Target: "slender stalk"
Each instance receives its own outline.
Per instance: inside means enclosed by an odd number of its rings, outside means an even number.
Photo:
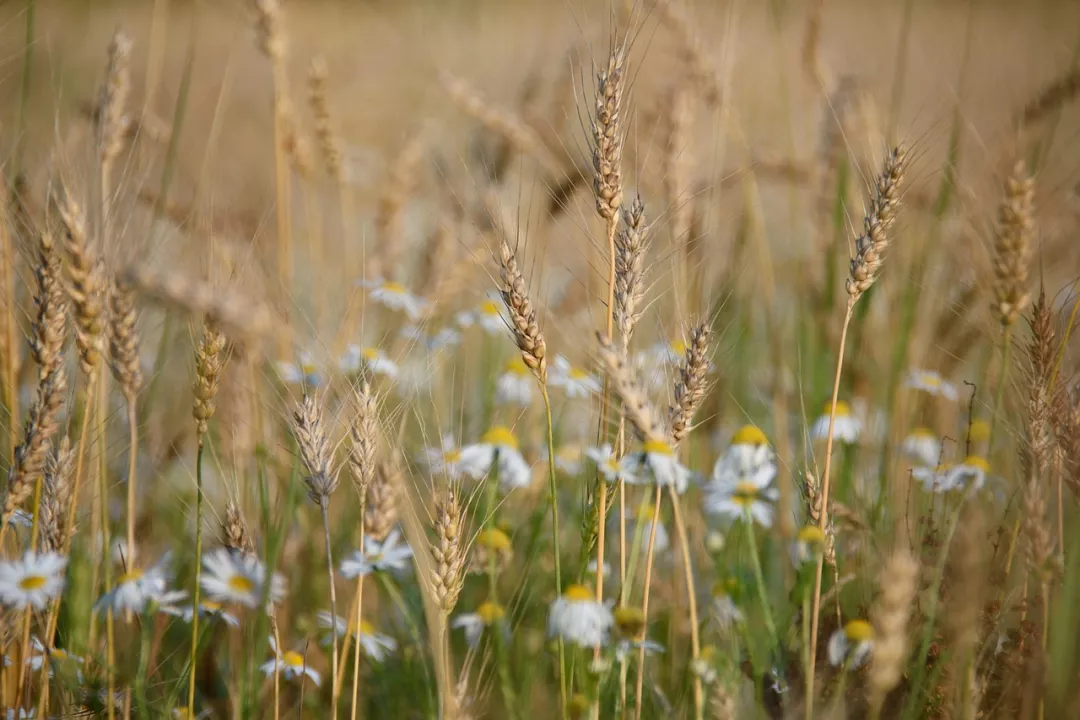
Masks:
[[[662,487],[656,484],[651,528],[647,552],[643,595],[642,614],[647,628],[650,591],[651,587],[656,534],[659,520]],[[645,652],[644,643],[639,650],[635,692],[635,720],[640,720],[642,707]]]
[[[356,720],[357,714],[357,701],[359,686],[359,671],[361,651],[359,639],[362,620],[362,605],[364,577],[361,573],[357,580],[356,599],[356,629],[357,639],[354,654],[353,686],[352,690],[351,720]],[[360,510],[360,529],[361,535],[359,551],[362,555],[364,551],[364,523],[365,503],[362,499]]]
[[[146,683],[148,671],[153,620],[156,608],[151,606],[144,615],[141,622],[141,640],[137,674],[136,673],[134,692],[138,708],[138,714],[140,718],[151,718]],[[188,717],[194,717],[194,713],[190,711]],[[130,712],[130,702],[125,706]]]
[[[332,553],[328,511],[328,499],[320,503],[325,540],[328,576],[330,609],[332,624],[336,625],[338,617],[336,611],[336,594],[334,580],[334,567],[332,557]],[[332,689],[331,718],[337,718],[338,700],[339,695],[338,676],[339,663],[337,633],[336,626],[331,634],[332,642]]]
[[[688,535],[682,515],[679,498],[673,485],[670,490],[675,525],[681,550],[684,569],[691,634],[692,661],[696,660],[700,653],[700,643],[698,621],[697,606],[692,564],[688,539]],[[694,672],[693,687],[696,720],[701,720],[703,713],[703,691],[701,677]]]
[[[284,67],[280,60],[275,59],[272,64],[274,85],[274,153],[278,258],[278,277],[282,290],[286,293],[286,297],[291,297],[293,275],[292,266],[291,217],[291,180],[285,145],[286,141],[286,119],[285,114],[288,102]],[[279,357],[285,358],[288,351],[286,334],[281,332],[279,343]]]
[[[109,523],[106,443],[105,430],[108,397],[107,392],[107,377],[103,374],[98,384],[98,403],[95,415],[97,435],[97,446],[96,450],[99,463],[98,474],[98,491],[102,541],[102,562],[104,589],[107,594],[112,588],[112,570],[111,543]],[[111,605],[106,608],[106,655],[107,667],[106,682],[108,695],[107,710],[108,720],[113,720],[115,715],[115,619]]]
[[[762,567],[756,545],[752,515],[747,511],[744,516],[743,521],[747,529],[747,537],[749,544],[752,563],[764,620],[770,636],[771,650],[775,650],[778,644],[777,632],[772,614]]]
[[[135,519],[137,460],[138,444],[137,404],[134,396],[129,396],[127,402],[129,433],[128,481],[127,496],[127,554],[129,566],[134,561],[135,547]]]
[[[987,442],[987,454],[990,455],[999,416],[1003,406],[1005,389],[1007,382],[1011,361],[1012,349],[1011,337],[1012,331],[1012,325],[1005,328],[1002,340],[1002,365],[995,396],[994,408],[990,421],[990,430]]]
[[[200,595],[202,544],[203,480],[202,467],[204,448],[204,443],[201,437],[198,444],[196,463],[197,496],[196,503],[196,527],[195,554],[196,562],[193,595],[192,639],[189,660],[190,670],[187,707],[190,714],[194,717],[194,705],[196,681]]]
[[[541,384],[540,388],[544,401],[548,451],[548,472],[550,501],[552,509],[552,519],[555,573],[556,592],[557,596],[561,596],[562,590],[559,523],[558,514],[558,500],[556,482],[555,453],[552,416],[550,399],[546,384]],[[560,705],[563,717],[567,717],[568,707],[565,644],[561,637],[558,641],[559,657]],[[597,575],[602,575],[602,566],[599,566]],[[601,492],[606,492],[606,488],[601,488]]]
[[[830,485],[830,472],[835,429],[836,407],[844,359],[844,353],[849,326],[855,300],[849,299],[843,322],[839,345],[837,363],[833,385],[830,409],[829,428],[826,441],[824,473],[821,482],[821,509],[819,521],[819,527],[822,532],[826,532],[828,517],[828,505]],[[817,560],[814,587],[811,624],[810,661],[808,668],[808,686],[813,689],[819,624],[820,600],[824,554],[820,554]],[[813,694],[806,697],[806,715],[808,719],[813,717]]]

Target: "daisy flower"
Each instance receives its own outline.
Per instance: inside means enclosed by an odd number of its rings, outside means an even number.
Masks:
[[[712,611],[714,620],[720,629],[726,632],[735,625],[743,622],[745,617],[743,613],[736,604],[731,594],[739,587],[737,581],[733,578],[729,578],[715,583],[712,590]]]
[[[672,486],[679,495],[687,489],[691,474],[690,470],[678,463],[673,450],[669,444],[663,441],[647,441],[641,451],[625,456],[621,462],[622,469],[634,478],[635,482],[644,483],[650,481],[662,486]]]
[[[392,310],[404,312],[410,320],[417,320],[429,309],[426,301],[410,292],[403,284],[379,279],[375,281],[361,281],[361,285],[367,288],[369,297],[374,301]]]
[[[485,433],[480,442],[463,447],[459,459],[462,471],[474,480],[483,480],[491,471],[493,465],[497,465],[497,474],[500,485],[504,491],[526,487],[532,482],[532,470],[519,451],[517,439],[509,428],[497,425]]]
[[[100,598],[94,608],[98,610],[109,608],[115,612],[128,611],[140,614],[150,605],[162,607],[172,607],[187,597],[186,591],[168,589],[169,578],[168,566],[170,555],[166,554],[156,565],[147,570],[133,569],[120,576],[116,581],[115,587]]]
[[[430,353],[436,353],[446,348],[456,345],[460,342],[461,336],[459,332],[451,328],[443,328],[433,334],[429,334],[419,326],[410,324],[403,327],[400,332],[401,337],[422,347]]]
[[[349,345],[345,353],[340,360],[340,368],[345,374],[353,375],[365,370],[374,375],[382,375],[394,380],[399,375],[399,366],[378,348],[362,348],[356,345]]]
[[[584,454],[595,463],[607,482],[611,483],[618,482],[634,482],[631,474],[623,469],[610,444],[606,444],[599,448],[590,448],[585,450]]]
[[[317,387],[322,384],[322,373],[311,352],[305,350],[300,353],[297,363],[292,363],[285,361],[277,361],[276,366],[279,376],[284,383],[291,385],[301,384],[312,387]]]
[[[586,573],[594,577],[596,576],[598,567],[596,558],[595,557],[586,565]],[[605,578],[610,577],[612,570],[610,563],[605,561],[603,564],[603,574]]]
[[[680,339],[669,342],[658,342],[651,346],[647,352],[648,360],[655,366],[668,366],[677,367],[683,362],[687,348],[685,342]]]
[[[41,670],[47,657],[53,665],[81,665],[85,662],[83,658],[69,653],[65,650],[60,648],[54,648],[47,650],[41,640],[37,637],[32,637],[30,651],[25,659],[25,664],[32,670],[36,672]],[[50,676],[54,675],[50,666]]]
[[[503,372],[496,381],[496,399],[499,403],[516,405],[522,407],[527,407],[531,402],[535,379],[519,354],[516,355],[508,362]]]
[[[911,474],[913,478],[921,482],[927,492],[944,492],[951,489],[947,484],[947,476],[950,466],[942,464],[934,466],[922,466],[916,467],[911,470]]]
[[[488,299],[472,310],[459,312],[454,318],[462,328],[469,328],[477,324],[486,332],[490,334],[502,334],[506,332],[508,325],[502,314],[502,302],[490,296]]]
[[[54,553],[39,554],[29,551],[21,560],[7,561],[0,561],[0,603],[16,609],[23,609],[29,606],[37,610],[43,610],[49,601],[59,595],[64,585],[63,573],[68,559]]]
[[[976,491],[982,488],[986,481],[990,469],[988,461],[981,456],[970,455],[963,462],[951,467],[946,471],[944,481],[947,490],[958,489]]]
[[[307,666],[306,657],[294,651],[280,652],[272,635],[270,641],[271,650],[274,654],[274,658],[264,663],[259,669],[268,676],[272,676],[279,671],[286,679],[301,678],[306,675],[318,687],[321,682],[321,675],[313,669]]]
[[[452,434],[443,435],[440,448],[425,448],[420,458],[428,467],[432,475],[444,475],[447,480],[454,481],[459,479],[462,473],[461,462],[461,451],[457,446]]]
[[[455,629],[463,629],[467,643],[474,648],[478,645],[483,632],[487,629],[498,626],[505,630],[503,623],[505,616],[505,609],[497,603],[489,601],[483,603],[472,613],[459,614],[452,622],[451,627]]]
[[[708,486],[705,507],[708,512],[736,520],[749,517],[765,527],[771,527],[773,515],[772,503],[778,498],[778,490],[770,486],[776,474],[776,468],[765,435],[755,426],[746,426],[736,433],[731,446],[714,467],[712,479]]]
[[[239,619],[234,615],[224,610],[222,603],[210,600],[201,599],[199,606],[199,618],[216,619],[220,620],[230,627],[236,628],[240,626]],[[163,612],[180,618],[187,623],[191,623],[194,616],[194,607],[190,605],[178,607],[168,607],[162,608]]]
[[[388,655],[397,649],[397,641],[392,637],[376,632],[371,624],[365,620],[361,620],[359,638],[361,648],[369,658],[376,662],[382,662]],[[323,639],[323,644],[329,644],[332,638],[330,632],[336,633],[338,637],[343,637],[348,633],[357,636],[354,621],[347,622],[340,616],[333,617],[328,611],[318,611],[317,616],[317,625],[329,632]]]
[[[611,611],[605,604],[595,601],[595,593],[583,585],[571,585],[551,604],[548,620],[548,636],[559,636],[565,641],[584,647],[594,648],[605,644],[614,621]]]
[[[19,708],[18,710],[9,707],[5,712],[4,716],[4,720],[18,720],[31,719],[36,717],[36,709]]]
[[[645,649],[645,656],[656,654],[661,654],[665,652],[665,647],[661,644],[655,641],[647,639],[636,640],[624,639],[617,641],[615,648],[615,654],[616,660],[620,663],[626,662],[632,655],[636,655],[640,649]]]
[[[718,675],[716,667],[717,653],[716,647],[710,644],[702,647],[696,660],[691,663],[691,671],[701,680],[703,684],[708,685],[715,681]]]
[[[835,408],[834,438],[844,443],[851,444],[856,442],[862,429],[862,424],[852,412],[850,407],[846,402],[838,401]],[[830,414],[833,408],[828,402],[824,407],[823,414],[816,419],[811,428],[810,434],[813,439],[823,441],[827,439],[830,421]]]
[[[411,548],[403,542],[400,531],[395,527],[381,543],[370,537],[365,537],[365,548],[363,552],[356,551],[341,563],[340,574],[347,579],[351,579],[377,572],[402,571],[406,570],[413,555]]]
[[[490,527],[480,532],[474,541],[470,560],[470,572],[479,573],[490,572],[493,561],[495,571],[500,571],[508,566],[513,555],[512,542],[508,534],[498,527]]]
[[[988,442],[990,434],[990,425],[986,420],[978,419],[971,422],[967,432],[967,436],[973,444],[981,445]]]
[[[582,452],[580,447],[576,445],[568,445],[560,448],[556,451],[555,460],[556,469],[569,476],[576,476],[581,472],[582,462],[581,463]],[[547,459],[545,450],[544,455],[544,461]]]
[[[807,525],[800,529],[791,548],[792,562],[796,569],[810,563],[815,562],[824,549],[826,537],[817,525]]]
[[[930,467],[936,466],[939,462],[941,450],[941,444],[933,432],[926,428],[915,428],[902,442],[901,449],[907,457],[923,466]]]
[[[552,386],[562,388],[568,398],[587,398],[600,392],[601,386],[598,380],[588,372],[572,366],[568,360],[562,355],[556,355],[550,369],[549,382]]]
[[[912,368],[905,382],[905,387],[926,392],[932,395],[951,401],[956,401],[958,397],[957,387],[952,383],[947,381],[938,373],[934,371]]]
[[[265,566],[253,555],[236,553],[224,548],[220,548],[204,555],[202,559],[203,571],[201,578],[201,587],[207,594],[209,600],[220,603],[235,602],[252,608],[257,607],[266,589],[267,573]],[[276,572],[271,575],[266,602],[273,604],[281,600],[285,594],[285,580]]]
[[[834,632],[830,637],[827,648],[829,662],[834,666],[842,665],[848,669],[854,669],[859,667],[868,659],[873,647],[874,632],[871,624],[863,620],[853,620]]]

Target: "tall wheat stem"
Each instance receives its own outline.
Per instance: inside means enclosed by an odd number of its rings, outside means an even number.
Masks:
[[[198,639],[200,588],[201,581],[203,489],[203,479],[202,468],[204,449],[203,437],[198,441],[196,464],[197,495],[196,504],[196,524],[195,555],[196,561],[194,586],[192,598],[193,605],[191,646],[189,658],[189,665],[191,669],[189,679],[187,708],[190,715],[194,717],[194,703],[196,683],[196,674]]]
[[[662,487],[657,483],[655,491],[652,520],[646,558],[642,611],[645,626],[647,627],[648,614],[656,536],[659,519]],[[638,660],[635,691],[635,720],[640,720],[641,716],[643,692],[643,682],[645,655],[645,648],[643,643],[638,654]]]
[[[127,549],[129,568],[134,561],[135,545],[135,512],[136,496],[135,492],[136,482],[138,443],[137,406],[135,397],[132,395],[127,398],[127,405],[129,429],[128,485],[127,492]]]
[[[681,550],[686,584],[691,636],[692,661],[697,659],[700,653],[700,643],[696,597],[688,535],[680,507],[680,501],[674,486],[670,486],[670,491],[675,525]],[[703,689],[700,674],[694,673],[694,680],[693,687],[695,710],[695,718],[701,720],[703,713]]]
[[[555,573],[556,593],[558,597],[562,595],[559,522],[558,515],[558,502],[556,482],[555,453],[551,405],[546,383],[541,383],[541,391],[545,406],[545,416],[548,451],[548,471],[550,502],[552,509],[552,519]],[[559,658],[560,704],[563,717],[567,717],[568,707],[565,646],[561,636],[558,641]],[[599,566],[597,575],[602,575],[602,566]],[[606,487],[601,489],[606,492]]]
[[[336,605],[336,592],[334,582],[334,577],[328,508],[328,501],[320,504],[321,509],[326,549],[330,610],[332,622],[335,626],[337,622]],[[338,680],[339,660],[336,626],[331,634],[332,640],[332,688],[331,717],[337,718],[339,690]]]
[[[821,482],[821,508],[818,528],[825,534],[828,521],[828,505],[830,486],[830,475],[835,426],[836,409],[843,366],[846,341],[854,303],[853,297],[849,297],[843,323],[839,344],[837,364],[834,379],[831,399],[829,425],[826,443],[824,471]],[[812,607],[810,653],[807,684],[811,691],[806,699],[806,718],[810,720],[813,716],[813,693],[819,621],[821,588],[824,558],[824,554],[820,554],[817,559]]]

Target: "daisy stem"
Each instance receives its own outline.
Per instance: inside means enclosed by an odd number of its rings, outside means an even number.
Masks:
[[[330,612],[333,625],[337,623],[336,600],[330,531],[329,525],[328,506],[329,499],[324,497],[320,504],[325,540],[328,577]],[[331,632],[332,644],[332,687],[331,718],[337,718],[339,690],[338,681],[338,670],[339,664],[337,631]]]
[[[141,621],[141,641],[137,672],[134,682],[134,688],[136,700],[139,709],[138,716],[142,718],[151,717],[146,690],[146,681],[148,672],[153,619],[156,609],[151,602]],[[194,712],[189,712],[189,717],[195,717]]]
[[[646,556],[645,576],[643,593],[642,612],[645,627],[647,628],[650,591],[651,587],[655,542],[659,520],[662,486],[656,483],[650,536]],[[642,708],[645,648],[643,643],[639,649],[635,693],[635,720],[640,720]]]
[[[562,592],[558,506],[556,479],[555,454],[550,397],[545,384],[541,384],[541,392],[544,400],[548,450],[549,501],[552,509],[552,517],[556,595],[561,596]],[[563,717],[567,716],[568,709],[567,702],[567,686],[565,652],[565,644],[560,635],[558,641],[560,690],[560,705]],[[602,574],[602,565],[598,569],[598,574]],[[604,487],[600,491],[607,491]]]
[[[127,399],[128,420],[129,428],[129,445],[127,503],[127,562],[130,570],[133,566],[135,550],[135,518],[137,462],[138,443],[137,406],[135,397],[133,393]]]
[[[189,659],[190,671],[187,702],[188,713],[193,717],[195,712],[194,707],[197,663],[201,573],[203,490],[203,483],[202,466],[204,447],[203,438],[199,437],[196,464],[197,495],[196,502],[195,575],[193,594],[193,602],[191,646]]]
[[[1011,360],[1012,348],[1011,341],[1012,327],[1008,326],[1004,332],[1002,342],[1002,363],[996,391],[993,411],[990,421],[990,428],[987,443],[987,456],[990,457],[998,419],[1003,406],[1005,389],[1007,382]]]
[[[679,536],[679,543],[683,560],[691,636],[691,647],[692,651],[691,662],[696,661],[700,652],[700,646],[697,609],[692,563],[686,527],[683,521],[678,494],[672,484],[670,492],[676,531]],[[693,676],[694,705],[695,711],[694,717],[700,720],[703,716],[703,690],[700,676],[696,672]]]
[[[633,586],[634,577],[636,573],[636,568],[640,557],[645,525],[639,518],[635,522],[635,528],[633,537],[631,542],[630,555],[625,581],[620,590],[620,605],[625,604]],[[650,534],[650,545],[652,542],[652,537]]]
[[[830,485],[830,473],[835,430],[836,408],[844,360],[844,352],[855,300],[849,299],[843,321],[837,356],[836,370],[834,376],[829,415],[829,427],[826,442],[824,471],[821,480],[821,507],[819,521],[819,528],[824,534],[828,524],[828,505]],[[808,686],[813,688],[814,680],[818,633],[824,554],[818,556],[816,567],[811,622],[810,661],[808,668]],[[805,702],[807,720],[813,718],[813,696],[809,695]]]
[[[778,646],[777,632],[773,619],[762,567],[757,549],[752,517],[748,511],[744,514],[743,521],[746,527],[752,563],[766,627],[769,633],[771,644],[770,653]]]
[[[361,572],[358,576],[354,600],[355,610],[356,635],[357,639],[354,650],[354,664],[350,714],[351,720],[356,720],[359,688],[359,673],[361,654],[361,645],[359,641],[362,621],[362,603],[364,579],[365,575]],[[359,550],[362,556],[364,552],[364,524],[365,502],[362,497],[360,505],[360,536]],[[349,644],[353,637],[352,633],[347,632],[343,644],[342,655],[348,654]],[[342,682],[340,678],[337,684],[339,693],[342,686]],[[344,662],[339,672],[344,672]]]

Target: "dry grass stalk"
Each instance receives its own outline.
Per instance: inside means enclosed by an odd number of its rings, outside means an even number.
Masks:
[[[547,374],[546,343],[537,322],[537,313],[529,297],[528,290],[514,253],[504,238],[500,246],[500,293],[510,317],[510,323],[514,338],[524,363],[532,370],[541,384],[546,384]]]
[[[139,337],[134,292],[128,284],[116,278],[110,285],[108,294],[109,326],[108,334],[110,367],[128,402],[133,402],[141,387],[143,380],[139,352]]]
[[[679,376],[674,389],[674,405],[669,408],[669,426],[674,443],[679,444],[689,431],[694,415],[704,399],[707,389],[706,376],[710,367],[709,352],[709,340],[712,332],[708,324],[704,322],[690,329],[689,338],[684,359],[679,371]]]
[[[82,370],[89,375],[99,364],[104,345],[105,282],[100,261],[90,247],[84,213],[69,192],[58,208],[65,232],[66,264],[69,297],[75,314],[75,334]]]
[[[369,257],[369,266],[365,270],[365,276],[374,279],[380,276],[390,280],[400,279],[403,271],[399,266],[400,255],[404,248],[404,208],[417,184],[419,170],[426,144],[422,134],[415,134],[403,146],[392,163],[384,188],[379,200],[375,223],[378,250],[374,257]]]
[[[1024,164],[1021,160],[1014,167],[1005,184],[1004,195],[999,211],[993,255],[993,266],[995,275],[993,311],[1003,328],[1010,328],[1031,303],[1028,281],[1034,233],[1034,181],[1026,172]]]
[[[623,208],[623,225],[615,238],[616,256],[616,278],[614,300],[614,319],[620,333],[624,353],[628,350],[631,337],[643,310],[642,304],[645,290],[645,258],[648,246],[649,227],[646,221],[643,202],[640,197],[636,197],[628,210]]]
[[[864,220],[864,232],[855,242],[855,255],[851,260],[847,288],[850,303],[854,303],[873,284],[882,265],[889,241],[886,233],[895,220],[897,206],[900,199],[900,188],[905,170],[906,150],[898,145],[887,157],[868,211]]]
[[[75,452],[66,436],[59,445],[54,447],[47,457],[44,469],[41,508],[41,547],[43,552],[62,552],[65,534],[65,512],[71,500],[72,478],[74,468]]]
[[[695,23],[684,6],[677,0],[658,0],[655,6],[661,18],[676,34],[678,47],[692,79],[708,105],[714,107],[718,105],[721,97],[722,79],[714,63],[703,48],[700,39],[694,29]]]
[[[367,535],[379,541],[384,540],[398,520],[398,495],[402,480],[400,467],[396,458],[390,457],[379,462],[371,482],[367,489],[364,518],[364,527]]]
[[[625,87],[623,74],[625,57],[625,48],[615,47],[608,58],[607,66],[598,73],[594,115],[592,119],[592,143],[593,185],[597,211],[611,229],[617,223],[623,195],[622,168],[622,157],[624,130],[621,114],[622,104]]]
[[[300,450],[300,456],[306,471],[303,481],[313,502],[321,508],[327,506],[331,495],[337,487],[339,481],[337,473],[331,467],[331,456],[330,443],[321,409],[316,395],[305,395],[296,409],[292,412],[292,429]]]
[[[812,4],[808,13],[805,32],[801,51],[803,66],[810,80],[814,82],[818,87],[826,87],[826,73],[820,56],[821,38],[821,30],[823,22],[824,6],[824,0],[813,0]]]
[[[875,638],[871,669],[869,673],[869,701],[873,714],[880,710],[888,694],[900,681],[908,656],[908,623],[915,594],[918,571],[918,564],[905,549],[901,548],[890,557],[882,570],[879,580],[880,595],[871,612]]]
[[[442,613],[447,617],[451,614],[456,605],[464,580],[465,554],[463,546],[464,514],[456,493],[451,487],[436,501],[434,525],[436,540],[430,545],[435,567],[432,582],[434,596]]]
[[[209,319],[204,322],[202,337],[195,351],[195,362],[196,378],[193,387],[194,394],[193,415],[196,425],[197,438],[200,446],[208,428],[208,422],[213,416],[216,409],[215,401],[225,360],[223,351],[225,347],[225,338],[214,323]]]
[[[504,139],[521,153],[534,159],[551,175],[559,177],[565,174],[561,166],[541,139],[525,120],[508,110],[491,105],[480,93],[465,80],[444,72],[441,76],[442,84],[451,99],[469,115],[490,132]],[[497,168],[491,168],[494,175]]]
[[[181,308],[190,313],[204,316],[215,324],[227,328],[231,334],[238,338],[253,339],[270,333],[273,327],[273,316],[269,309],[263,304],[232,290],[215,288],[211,284],[173,273],[167,274],[144,266],[130,268],[122,275],[123,279],[142,294],[159,301]]]
[[[616,393],[620,398],[627,417],[639,438],[642,442],[667,443],[668,433],[661,422],[657,413],[648,399],[625,355],[598,333],[599,349],[598,353],[601,365],[611,380]]]
[[[328,69],[325,58],[318,56],[312,59],[309,69],[309,100],[314,122],[315,136],[317,140],[329,175],[337,182],[342,182],[344,178],[343,162],[339,139],[335,131],[329,107],[327,87]]]
[[[1035,124],[1080,94],[1080,69],[1075,67],[1042,89],[1040,93],[1030,100],[1018,115],[1016,121],[1017,126],[1023,127]]]
[[[254,553],[255,546],[242,512],[238,504],[231,500],[227,502],[225,514],[221,529],[223,545],[235,553],[250,555]]]

